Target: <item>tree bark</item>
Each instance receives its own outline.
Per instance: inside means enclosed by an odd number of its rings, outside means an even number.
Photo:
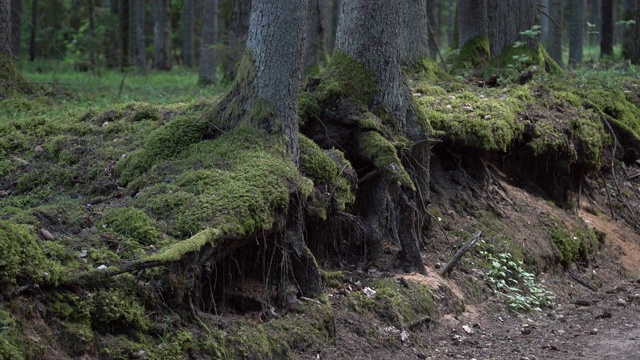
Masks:
[[[627,59],[631,59],[633,53],[634,43],[634,26],[637,27],[638,25],[637,21],[635,25],[625,25],[623,31],[622,50],[622,54],[623,58]],[[637,7],[636,0],[625,0],[624,3],[623,21],[627,22],[634,19],[633,18]]]
[[[414,141],[424,140],[426,136],[418,124],[418,119],[413,108],[411,93],[404,80],[400,67],[400,35],[402,16],[402,3],[384,0],[354,0],[342,2],[341,20],[338,26],[336,42],[336,48],[361,64],[373,74],[376,86],[370,108],[374,114],[383,113],[390,114],[394,122],[393,126],[402,135]],[[401,243],[403,264],[414,270],[425,272],[418,245],[419,214],[417,214],[415,189],[408,189],[384,176],[379,176],[368,183],[360,193],[361,209],[368,243],[374,248],[380,248],[383,240],[388,237]],[[362,134],[358,140],[362,143],[366,134]]]
[[[437,0],[427,0],[427,11],[429,30],[429,53],[432,58],[436,58],[437,54],[438,45],[437,41],[437,37],[439,34],[439,8]],[[433,31],[433,33],[430,32]]]
[[[549,0],[549,15],[553,21],[550,22],[548,45],[548,52],[551,58],[553,58],[557,63],[561,65],[563,64],[562,53],[562,36],[563,30],[564,8],[564,1],[560,0]]]
[[[187,67],[192,68],[195,66],[194,49],[194,0],[183,0],[182,15],[181,21],[182,29],[182,48],[184,64]]]
[[[11,0],[11,24],[12,46],[12,51],[14,56],[18,56],[20,50],[21,32],[22,6],[22,0]]]
[[[585,0],[571,0],[571,17],[570,30],[569,63],[570,66],[574,66],[583,61],[584,32],[585,22]]]
[[[458,4],[459,44],[461,49],[468,41],[481,35],[488,36],[488,27],[487,0],[459,0]]]
[[[130,18],[129,14],[130,10],[129,1],[127,0],[120,0],[119,9],[119,18],[120,52],[120,68],[123,69],[127,68],[130,64],[130,22]]]
[[[11,4],[10,0],[0,0],[0,56],[11,59],[13,55],[12,48],[12,37],[11,32],[12,28],[11,23]]]
[[[614,30],[613,19],[613,0],[602,0],[602,17],[601,40],[600,45],[601,57],[605,56],[609,56],[613,55],[613,34]]]
[[[154,53],[153,68],[161,70],[171,70],[171,28],[169,12],[169,0],[153,0],[154,36]]]
[[[204,0],[204,10],[202,30],[202,46],[200,62],[199,77],[199,85],[207,85],[215,83],[217,72],[217,64],[215,51],[213,47],[217,42],[218,16],[217,12],[218,4],[218,0]]]
[[[38,0],[32,0],[31,28],[30,41],[29,53],[30,57],[29,56],[30,61],[34,61],[36,57],[36,40],[37,28],[38,6]]]
[[[304,66],[305,72],[308,72],[310,68],[319,63],[322,57],[324,47],[323,42],[324,32],[320,10],[320,5],[319,0],[310,0],[307,8],[304,53]]]
[[[225,41],[226,49],[224,52],[225,55],[222,60],[223,79],[227,81],[233,80],[237,74],[237,67],[242,57],[246,42],[249,25],[249,16],[252,6],[251,0],[233,0],[229,6],[231,6],[231,13],[227,23],[227,28],[225,34]]]
[[[333,51],[335,47],[335,43],[338,25],[340,18],[340,7],[341,9],[340,2],[342,0],[331,0],[331,19],[330,26],[329,30],[330,34],[328,38],[329,40],[327,46],[329,54],[333,54]]]
[[[491,55],[495,57],[500,55],[505,47],[513,45],[517,41],[524,42],[533,53],[537,52],[538,37],[534,38],[520,35],[521,32],[531,29],[535,24],[536,16],[536,3],[532,0],[487,0],[488,16],[488,31]]]
[[[404,65],[415,66],[420,59],[429,55],[429,44],[427,4],[427,0],[407,0],[402,2],[402,18],[400,38],[401,47],[400,51],[401,63]]]
[[[146,72],[146,57],[145,34],[145,0],[135,0],[135,49],[136,49],[135,53],[136,57],[135,62],[138,68],[142,73]]]
[[[635,0],[635,7],[633,19],[634,19],[635,23],[633,26],[633,34],[632,45],[633,43],[632,51],[631,62],[635,64],[640,64],[640,0]]]
[[[88,36],[90,40],[91,44],[95,44],[95,28],[94,5],[94,0],[88,0],[87,14],[89,22],[89,27]],[[89,62],[91,70],[95,69],[95,47],[92,45],[89,51]]]

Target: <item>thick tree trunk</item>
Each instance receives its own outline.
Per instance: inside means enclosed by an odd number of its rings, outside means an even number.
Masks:
[[[551,22],[547,16],[540,14],[540,18],[539,20],[541,28],[540,39],[543,46],[548,47],[549,33],[549,29],[551,25]],[[546,14],[550,14],[549,13],[550,4],[551,0],[540,0],[540,6]]]
[[[202,44],[199,74],[199,85],[207,85],[215,83],[217,72],[217,64],[215,51],[213,47],[217,42],[218,18],[217,10],[218,6],[218,0],[204,0],[204,10],[202,30]]]
[[[38,6],[38,0],[32,0],[31,26],[29,56],[30,61],[34,61],[36,57],[36,40],[37,28]]]
[[[571,17],[570,30],[569,63],[570,66],[574,66],[582,61],[583,57],[584,35],[585,19],[585,0],[571,0]]]
[[[633,32],[632,45],[633,43],[632,51],[631,62],[637,65],[640,64],[640,0],[636,0],[635,3],[634,19],[635,23],[633,26]]]
[[[11,0],[11,24],[12,46],[12,51],[14,56],[18,56],[20,49],[21,34],[22,4],[22,0]]]
[[[309,71],[309,69],[316,65],[321,61],[324,47],[323,41],[324,35],[320,10],[320,5],[319,0],[309,0],[307,11],[306,22],[304,54],[304,62],[303,62],[305,71]]]
[[[553,21],[550,21],[549,37],[548,44],[548,52],[551,58],[561,65],[563,64],[562,53],[562,38],[563,30],[564,8],[564,0],[549,0],[549,15]]]
[[[634,45],[634,26],[638,25],[637,21],[635,25],[625,25],[623,32],[622,48],[622,52],[623,58],[628,59],[632,57]],[[623,21],[627,22],[633,20],[634,14],[636,10],[636,0],[624,0],[624,4]]]
[[[513,45],[517,41],[524,42],[533,53],[537,52],[538,37],[521,36],[521,32],[531,29],[536,20],[536,3],[532,0],[487,0],[488,16],[488,31],[491,55],[495,57],[500,55],[505,47]]]
[[[341,9],[340,2],[342,0],[331,0],[331,20],[329,30],[329,34],[327,47],[330,54],[334,54],[333,53],[335,47],[335,43],[338,25],[340,20],[340,7]]]
[[[487,0],[459,0],[458,5],[459,42],[461,49],[469,41],[479,36],[488,36],[488,27]]]
[[[402,17],[400,39],[401,49],[400,51],[402,65],[415,66],[420,59],[429,56],[429,43],[427,5],[427,0],[407,0],[402,2]]]
[[[153,68],[161,70],[170,70],[172,66],[171,61],[171,29],[169,13],[169,0],[153,0],[154,36],[154,53]]]
[[[11,32],[12,28],[11,23],[11,4],[10,0],[0,0],[0,56],[10,59],[13,55],[12,48],[12,37]]]
[[[194,0],[183,0],[182,15],[181,21],[182,29],[182,48],[184,64],[187,67],[191,68],[195,66],[194,49]]]
[[[613,18],[613,0],[602,0],[602,18],[601,39],[600,46],[601,56],[609,56],[613,55],[613,35],[614,31]]]
[[[414,141],[424,140],[426,136],[418,124],[418,118],[414,111],[410,90],[405,83],[400,68],[400,33],[402,17],[402,3],[393,1],[381,0],[355,0],[342,2],[341,17],[337,33],[336,48],[364,66],[373,75],[376,86],[371,105],[371,109],[374,114],[389,114],[394,122],[394,127],[401,134]],[[423,273],[424,269],[418,245],[419,214],[417,214],[415,189],[410,189],[386,176],[380,176],[371,180],[360,192],[361,210],[368,243],[375,249],[380,249],[384,238],[391,238],[401,244],[404,265]],[[365,132],[359,136],[360,147],[367,147],[365,143],[382,136]]]
[[[130,5],[128,0],[120,0],[119,9],[119,23],[120,53],[121,57],[119,62],[122,70],[130,65],[130,21],[129,11],[130,13]]]
[[[146,72],[146,57],[145,34],[145,0],[135,0],[135,54],[136,56],[135,61],[136,65],[141,72]]]

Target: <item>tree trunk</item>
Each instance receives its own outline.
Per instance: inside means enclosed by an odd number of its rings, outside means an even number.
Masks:
[[[640,0],[635,0],[635,7],[633,19],[634,19],[635,23],[633,26],[633,32],[632,45],[633,43],[632,51],[631,62],[637,65],[640,64]]]
[[[402,2],[402,17],[400,39],[401,48],[400,51],[401,63],[404,65],[413,66],[417,65],[418,61],[422,58],[429,56],[429,43],[427,5],[427,0],[407,0]]]
[[[233,0],[231,3],[231,13],[227,23],[227,29],[225,35],[225,42],[226,48],[222,62],[223,78],[228,81],[234,79],[237,74],[237,67],[242,57],[246,42],[249,24],[249,15],[251,11],[251,0]]]
[[[141,72],[144,73],[146,72],[146,57],[145,34],[145,0],[135,0],[135,45],[136,65]]]
[[[319,0],[309,0],[307,11],[306,22],[304,56],[304,68],[306,72],[321,61],[324,47],[323,42],[324,33],[320,11],[320,5]]]
[[[202,30],[202,46],[200,62],[199,77],[199,85],[207,85],[215,83],[217,72],[217,61],[215,51],[213,47],[217,42],[218,16],[217,12],[218,4],[218,0],[204,0],[204,10]]]
[[[429,53],[432,58],[436,58],[437,54],[438,46],[439,48],[437,41],[439,40],[438,37],[440,28],[439,27],[439,9],[437,0],[427,0],[427,11],[429,30]]]
[[[11,0],[11,23],[12,45],[12,51],[14,56],[18,56],[20,50],[21,32],[22,6],[22,0]]]
[[[334,49],[335,47],[335,43],[338,25],[340,18],[340,7],[341,9],[340,2],[342,0],[331,0],[331,20],[330,24],[328,42],[327,46],[329,54],[333,54]]]
[[[402,3],[385,0],[354,0],[342,2],[341,19],[338,28],[335,48],[346,54],[372,73],[376,86],[370,108],[374,114],[388,114],[393,120],[393,126],[400,134],[414,141],[423,141],[426,137],[422,128],[417,124],[419,120],[414,111],[411,93],[404,80],[400,67],[400,35],[402,16]],[[361,211],[368,244],[379,251],[384,238],[390,238],[401,244],[404,265],[423,273],[424,268],[418,245],[419,219],[416,206],[416,191],[391,176],[377,176],[369,181],[360,193]],[[373,132],[364,132],[358,136],[361,148],[367,148],[370,143],[382,140],[382,136]],[[399,170],[400,164],[390,165],[392,173]]]
[[[540,14],[540,25],[541,27],[540,40],[544,47],[548,47],[549,33],[549,29],[551,22],[547,16]],[[551,0],[541,0],[540,6],[546,14],[549,14],[549,9]]]
[[[570,30],[569,63],[570,66],[574,66],[581,62],[583,58],[584,34],[585,20],[585,0],[571,0],[571,17]]]
[[[622,57],[629,60],[632,56],[634,45],[634,26],[638,25],[637,21],[635,25],[629,25],[628,23],[624,25],[622,45]],[[624,0],[624,4],[623,21],[626,22],[633,20],[634,15],[636,8],[636,0]]]
[[[127,68],[130,64],[130,28],[129,26],[130,22],[130,18],[129,14],[130,10],[129,1],[127,0],[120,0],[119,9],[119,24],[120,52],[120,68],[123,69]]]
[[[602,0],[602,17],[601,40],[600,45],[601,57],[605,56],[609,56],[613,55],[613,35],[614,31],[613,20],[613,0]]]
[[[192,68],[195,66],[194,51],[194,0],[183,0],[182,15],[182,30],[182,48],[184,64],[187,68]]]
[[[34,61],[36,57],[36,41],[38,14],[38,0],[32,0],[31,28],[30,41],[29,53],[30,57],[29,56],[30,61]]]
[[[171,70],[171,29],[169,11],[169,0],[153,0],[154,36],[154,53],[153,68],[161,70]]]
[[[136,26],[137,0],[129,0],[128,3],[129,10],[128,17],[128,62],[129,66],[137,65],[137,58],[136,35]]]
[[[94,6],[94,0],[88,0],[88,5],[87,14],[89,22],[89,27],[88,36],[92,45],[95,44],[95,29]],[[95,69],[95,46],[91,46],[89,53],[89,61],[91,70]]]
[[[491,53],[493,57],[499,56],[506,47],[512,45],[518,41],[524,42],[529,49],[535,53],[537,52],[538,37],[521,36],[521,32],[531,29],[535,24],[536,16],[536,3],[532,0],[487,0],[488,16],[488,33]]]
[[[11,32],[12,28],[11,21],[11,4],[10,0],[0,0],[0,56],[10,59],[13,55],[12,48],[12,37]]]
[[[564,8],[564,0],[549,0],[549,15],[553,21],[550,21],[549,37],[548,44],[548,52],[551,58],[553,58],[557,63],[561,65],[563,64],[562,53],[562,36],[563,30]]]
[[[481,35],[488,36],[488,27],[487,0],[459,0],[458,5],[458,20],[459,32],[458,30],[460,48],[463,48],[467,42]]]

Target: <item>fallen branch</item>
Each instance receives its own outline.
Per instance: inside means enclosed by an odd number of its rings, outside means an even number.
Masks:
[[[478,240],[483,232],[479,231],[473,235],[460,249],[440,272],[439,275],[444,276],[450,272],[453,268]]]
[[[593,286],[586,281],[581,278],[576,274],[571,271],[567,271],[569,277],[578,283],[582,285],[595,292],[599,291]]]

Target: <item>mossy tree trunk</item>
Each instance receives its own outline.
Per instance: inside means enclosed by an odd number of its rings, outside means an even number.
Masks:
[[[395,156],[393,148],[385,144],[385,140],[396,137],[401,137],[412,142],[425,142],[426,133],[415,110],[411,93],[400,70],[400,36],[402,17],[402,3],[383,0],[355,0],[343,2],[341,12],[342,16],[337,30],[336,49],[363,66],[372,76],[375,89],[368,105],[370,112],[385,119],[388,131],[361,131],[353,141],[358,141],[359,150],[382,174],[367,181],[359,192],[357,202],[359,203],[368,242],[376,252],[380,250],[383,239],[391,239],[402,245],[402,260],[407,268],[423,272],[424,268],[418,245],[420,222],[420,215],[417,210],[416,187],[399,161],[389,161]],[[365,88],[354,91],[366,92]]]
[[[212,84],[216,81],[217,63],[214,49],[213,48],[217,41],[218,16],[217,12],[218,2],[217,0],[204,0],[202,35],[202,46],[200,62],[199,77],[198,81],[200,85],[207,85]]]
[[[571,0],[570,4],[571,8],[571,16],[569,42],[569,65],[574,66],[582,62],[583,56],[584,33],[585,19],[585,0]]]
[[[484,65],[489,62],[491,56],[489,47],[488,32],[487,0],[459,0],[458,5],[458,37],[460,48],[460,54],[456,68],[465,68],[468,66],[479,66]]]
[[[564,6],[565,4],[563,0],[549,0],[549,15],[554,21],[549,21],[550,25],[549,33],[548,48],[549,56],[561,65],[563,64],[562,53],[562,39],[564,16]]]
[[[169,0],[153,0],[154,38],[154,53],[153,68],[161,70],[169,70],[172,68],[171,59],[171,28],[169,12]]]
[[[408,0],[402,2],[402,16],[400,42],[401,46],[400,54],[401,58],[402,65],[416,66],[419,60],[429,55],[429,36],[428,29],[427,0]]]
[[[519,33],[530,29],[535,24],[536,18],[536,3],[532,0],[487,0],[488,16],[488,33],[491,53],[493,57],[499,56],[505,48],[512,45],[518,41],[522,41],[533,53],[537,53],[538,39],[534,37],[523,36]]]

